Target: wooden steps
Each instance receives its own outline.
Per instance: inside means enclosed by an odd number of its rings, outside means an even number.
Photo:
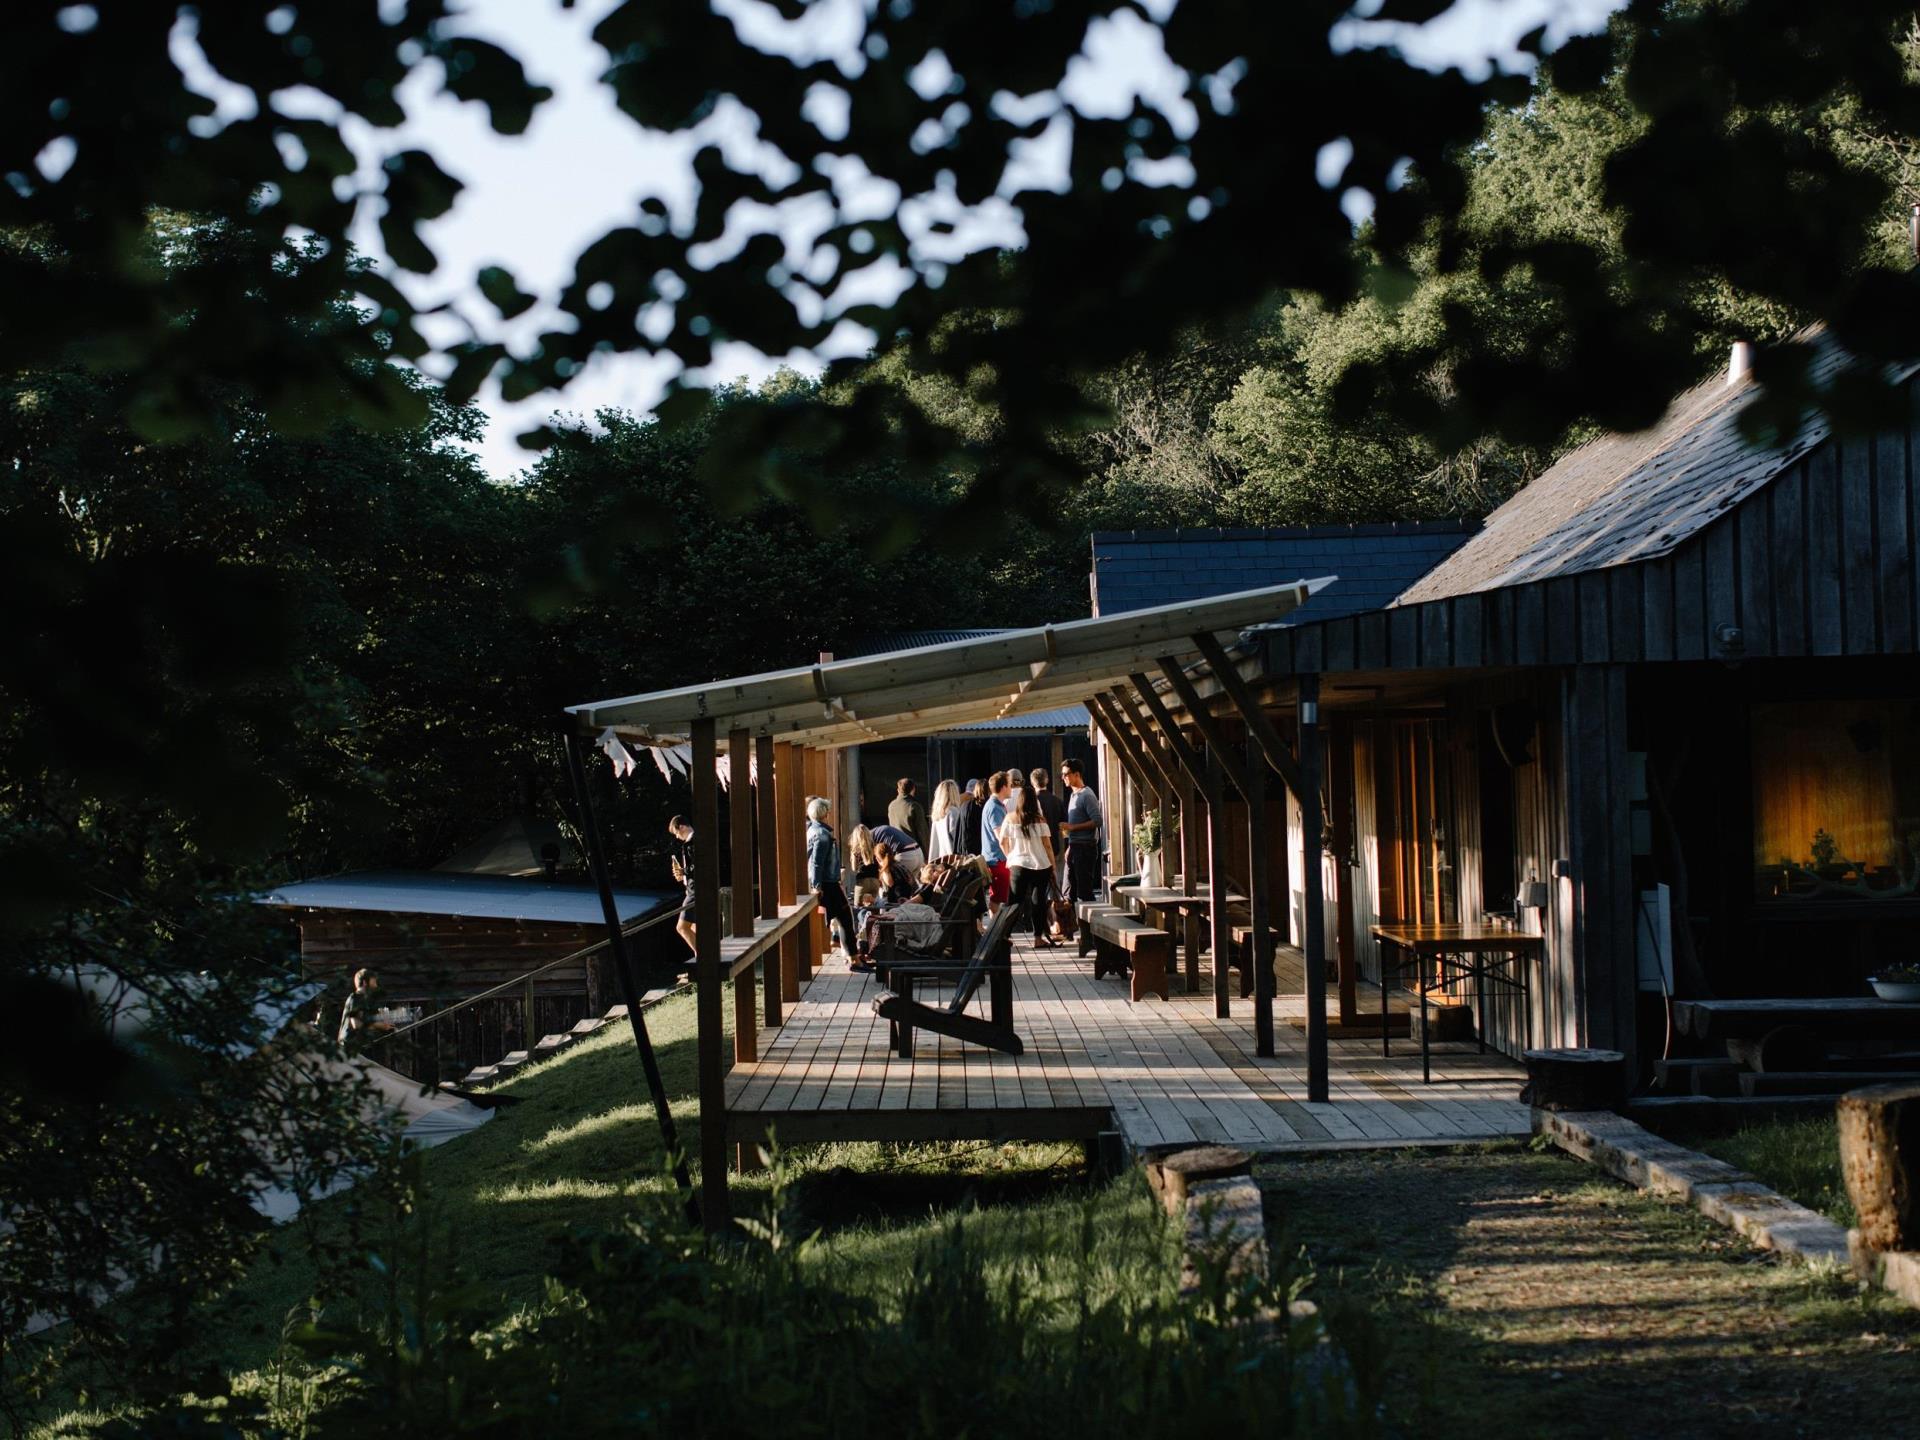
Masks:
[[[1655,1061],[1655,1082],[1663,1095],[1722,1097],[1740,1095],[1739,1079],[1742,1073],[1740,1065],[1732,1060],[1716,1057],[1683,1057]]]
[[[1834,1071],[1748,1073],[1739,1076],[1739,1086],[1744,1096],[1835,1096],[1876,1084],[1909,1082],[1914,1078],[1910,1072]]]

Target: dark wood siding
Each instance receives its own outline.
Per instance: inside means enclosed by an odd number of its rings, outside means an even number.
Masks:
[[[1275,632],[1270,658],[1276,675],[1319,669],[1452,669],[1510,665],[1579,665],[1829,655],[1909,655],[1920,651],[1920,587],[1916,586],[1916,548],[1920,546],[1920,486],[1915,482],[1914,428],[1874,436],[1830,438],[1666,555],[1649,560]],[[1920,381],[1909,388],[1920,407]]]

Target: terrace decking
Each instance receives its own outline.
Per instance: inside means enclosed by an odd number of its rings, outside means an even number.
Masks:
[[[1212,1141],[1261,1150],[1301,1150],[1457,1142],[1530,1133],[1529,1111],[1514,1098],[1524,1075],[1511,1060],[1462,1045],[1435,1049],[1432,1084],[1421,1084],[1418,1048],[1402,1039],[1391,1058],[1380,1057],[1378,1039],[1331,1040],[1331,1100],[1308,1103],[1304,1035],[1288,1020],[1305,1015],[1300,954],[1286,949],[1278,955],[1277,1057],[1255,1058],[1251,1002],[1238,1002],[1231,1020],[1216,1019],[1209,990],[1130,1003],[1124,978],[1092,979],[1091,962],[1066,948],[1035,951],[1024,940],[1014,947],[1015,1021],[1027,1049],[1017,1058],[922,1032],[911,1060],[898,1059],[887,1047],[887,1022],[871,1013],[875,977],[849,973],[837,954],[815,975],[778,1030],[762,1033],[759,1060],[737,1065],[727,1078],[728,1138],[744,1144],[764,1139],[768,1127],[786,1144],[840,1140],[1087,1139],[1118,1129],[1133,1147]]]

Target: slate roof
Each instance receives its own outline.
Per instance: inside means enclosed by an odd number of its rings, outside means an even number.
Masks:
[[[440,871],[372,871],[338,875],[286,884],[256,898],[258,903],[282,907],[338,909],[588,925],[604,923],[597,891],[590,886],[511,877]],[[639,918],[680,899],[679,892],[615,891],[616,908],[623,922]]]
[[[1331,576],[1338,577],[1280,623],[1291,625],[1381,608],[1464,544],[1475,529],[1472,522],[1452,520],[1275,528],[1106,531],[1092,535],[1094,613],[1102,616],[1296,580]]]
[[[1751,374],[1729,385],[1723,373],[1680,395],[1652,430],[1603,436],[1563,457],[1489,516],[1478,534],[1398,596],[1402,605],[1507,587],[1659,557],[1667,553],[1765,485],[1829,437],[1831,427],[1823,415],[1810,420],[1788,446],[1753,447],[1737,429],[1740,412],[1757,391]],[[1850,358],[1824,330],[1815,329],[1798,337],[1816,348],[1810,376],[1822,387]]]

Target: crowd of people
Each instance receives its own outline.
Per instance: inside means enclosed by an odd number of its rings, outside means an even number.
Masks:
[[[1011,904],[1021,908],[1038,947],[1057,945],[1056,904],[1068,915],[1074,902],[1096,899],[1105,837],[1101,806],[1079,760],[1066,759],[1060,767],[1061,794],[1045,769],[1007,770],[961,785],[949,778],[936,785],[930,810],[920,802],[914,781],[900,778],[884,824],[854,826],[846,840],[846,874],[852,885],[852,899],[843,883],[841,847],[830,824],[831,803],[821,796],[807,800],[805,841],[807,881],[839,943],[857,968],[866,967],[876,917],[905,905],[937,901],[957,874],[972,867],[984,872],[984,918]],[[669,824],[674,878],[685,887],[677,929],[691,953],[696,954],[693,829],[684,817],[675,815]]]
[[[831,806],[822,798],[808,802],[808,883],[856,967],[866,964],[873,918],[900,905],[937,900],[954,873],[972,863],[984,870],[986,916],[1009,904],[1020,907],[1038,947],[1053,947],[1058,927],[1053,907],[1097,898],[1103,824],[1098,796],[1086,782],[1082,763],[1071,759],[1061,765],[1062,797],[1044,769],[1003,771],[962,785],[948,778],[936,785],[930,811],[920,803],[914,781],[899,779],[886,824],[853,827],[845,843],[853,899],[841,885],[839,847],[827,821]]]

